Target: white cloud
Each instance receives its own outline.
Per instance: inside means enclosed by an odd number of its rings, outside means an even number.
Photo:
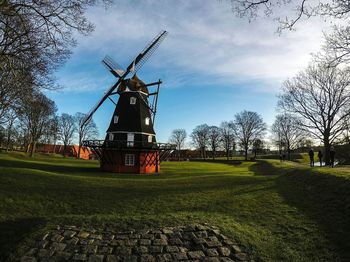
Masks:
[[[299,24],[296,32],[285,32],[279,37],[275,32],[278,24],[267,18],[260,18],[250,23],[245,19],[236,18],[232,12],[229,2],[223,1],[150,1],[134,1],[120,0],[107,10],[101,7],[96,7],[89,10],[88,17],[95,25],[96,29],[90,37],[78,37],[78,54],[93,53],[97,57],[102,58],[105,54],[109,54],[124,66],[162,29],[168,30],[170,34],[158,50],[155,58],[145,66],[147,70],[156,69],[167,78],[168,86],[171,87],[188,82],[200,84],[203,76],[213,82],[233,84],[241,82],[260,81],[266,85],[265,91],[275,92],[283,80],[292,76],[308,64],[310,53],[318,51],[322,40],[322,30],[324,23],[316,18],[305,23]],[[95,79],[98,83],[85,85],[86,90],[103,84]],[[77,86],[84,78],[72,85]],[[90,74],[86,73],[86,79]]]

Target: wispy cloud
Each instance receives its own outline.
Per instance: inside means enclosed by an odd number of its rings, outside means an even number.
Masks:
[[[314,20],[301,24],[296,32],[286,32],[279,37],[275,32],[277,25],[271,20],[262,18],[250,23],[244,19],[236,18],[230,9],[229,3],[225,1],[131,1],[121,0],[107,10],[102,7],[90,9],[88,15],[90,19],[96,26],[95,32],[89,37],[78,37],[79,46],[76,51],[77,59],[87,54],[96,60],[101,58],[108,53],[124,66],[141,50],[148,41],[162,29],[167,29],[171,33],[160,48],[152,62],[147,64],[146,72],[157,70],[162,77],[167,77],[168,87],[175,87],[182,84],[209,81],[217,83],[235,84],[241,82],[261,81],[266,87],[264,91],[270,91],[275,92],[283,80],[292,76],[302,68],[306,66],[310,58],[310,53],[317,51],[322,40],[322,21]],[[67,80],[72,89],[86,91],[103,85],[105,80],[92,79],[90,74],[85,71],[87,84],[80,85],[84,78]]]

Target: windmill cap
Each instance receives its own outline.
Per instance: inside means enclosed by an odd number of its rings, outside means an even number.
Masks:
[[[118,89],[118,93],[120,93],[126,91],[126,87],[127,88],[132,91],[140,91],[147,94],[149,93],[148,89],[143,81],[138,78],[136,74],[129,79],[123,80]]]

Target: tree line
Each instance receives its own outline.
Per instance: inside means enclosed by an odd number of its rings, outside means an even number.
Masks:
[[[285,81],[282,86],[281,93],[278,98],[277,114],[274,122],[271,127],[271,140],[277,147],[281,153],[286,153],[290,160],[292,150],[304,145],[307,139],[323,142],[325,161],[329,165],[330,157],[330,150],[333,145],[349,143],[350,99],[350,67],[344,63],[329,62],[329,50],[324,49],[323,53],[313,57],[308,67],[301,71],[295,76]],[[213,156],[219,147],[224,148],[227,155],[236,144],[244,151],[245,159],[248,159],[248,149],[256,150],[262,142],[267,128],[260,115],[255,112],[243,111],[235,115],[234,121],[224,122],[218,127],[205,124],[197,126],[191,133],[192,144],[201,152],[201,157],[205,158],[207,148],[211,149]],[[174,130],[171,136],[170,141],[175,143],[180,147]]]
[[[279,145],[287,148],[288,152],[303,134],[323,142],[326,164],[329,164],[330,156],[330,149],[333,144],[340,144],[349,143],[349,74],[350,48],[349,41],[350,27],[348,22],[350,11],[349,0],[338,0],[328,1],[324,0],[316,1],[306,1],[258,0],[254,1],[246,0],[235,0],[231,2],[233,12],[239,16],[254,19],[260,16],[272,17],[278,24],[278,31],[293,30],[300,21],[319,17],[332,23],[332,30],[328,33],[324,33],[324,42],[321,47],[321,52],[314,55],[308,67],[303,70],[294,77],[285,81],[282,87],[282,93],[279,98],[278,106],[282,113],[273,127],[273,132],[279,141]],[[289,15],[285,15],[286,10]]]
[[[193,129],[192,133],[190,134],[192,145],[199,150],[202,158],[206,158],[208,149],[212,150],[212,157],[215,158],[217,150],[224,149],[227,159],[231,156],[231,152],[235,149],[237,144],[244,150],[244,154],[246,161],[248,158],[248,150],[252,147],[257,150],[261,148],[263,139],[266,129],[266,125],[261,117],[258,113],[245,110],[236,114],[234,120],[230,121],[223,121],[220,126],[210,126],[206,124],[199,125]],[[185,129],[177,129],[172,131],[169,141],[177,145],[178,157],[180,158],[181,147],[183,148],[187,135]]]
[[[278,97],[277,115],[271,129],[271,140],[277,147],[280,152],[285,152],[290,160],[291,150],[307,145],[311,147],[312,141],[320,141],[323,145],[326,165],[330,160],[330,147],[337,144],[349,144],[350,98],[350,68],[347,64],[350,60],[350,47],[349,42],[350,26],[346,23],[333,23],[333,27],[330,33],[325,33],[321,51],[313,55],[308,66],[293,77],[284,82],[281,89],[281,93]],[[303,0],[292,2],[277,0],[252,1],[244,0],[233,0],[232,5],[232,11],[240,17],[247,17],[252,20],[260,16],[272,16],[279,23],[278,31],[291,30],[302,20],[309,19],[316,16],[336,22],[347,22],[350,11],[349,1],[339,0],[329,1],[307,2]],[[201,151],[201,156],[205,157],[205,149],[209,146],[214,153],[219,144],[227,152],[229,147],[225,140],[226,127],[210,127],[205,124],[196,127],[191,134],[192,144]],[[238,145],[244,150],[246,160],[248,148],[260,143],[258,138],[250,139],[248,135],[250,127],[243,114],[244,111],[235,116],[235,120],[223,125],[229,126],[233,141],[237,141]],[[292,15],[279,14],[282,5],[288,11],[295,11]],[[265,133],[266,125],[261,129],[260,136]]]
[[[93,25],[86,19],[85,14],[87,8],[101,2],[105,3],[109,1],[90,0],[54,1],[25,1],[13,0],[11,1],[1,1],[0,6],[0,135],[1,143],[8,149],[13,145],[24,147],[32,156],[35,151],[36,143],[44,141],[56,141],[60,138],[66,146],[71,142],[71,134],[75,132],[73,127],[82,113],[74,115],[74,117],[63,113],[60,117],[56,115],[57,108],[54,102],[45,95],[45,91],[58,89],[53,73],[66,62],[71,54],[71,50],[76,44],[73,34],[77,32],[87,36],[93,29]],[[82,133],[89,133],[85,130],[79,130],[79,137],[83,137]]]
[[[85,119],[86,114],[78,112],[73,115],[65,113],[58,115],[55,103],[42,94],[38,93],[33,96],[23,104],[21,105],[19,110],[10,112],[8,121],[0,127],[0,147],[7,151],[16,149],[24,151],[33,157],[38,144],[48,144],[53,145],[53,154],[56,146],[59,142],[64,146],[63,154],[65,157],[68,152],[68,146],[72,144],[74,139],[77,138],[79,146],[77,156],[79,159],[83,140],[93,139],[97,139],[99,135],[98,129],[95,123],[92,119],[82,128],[80,123]]]

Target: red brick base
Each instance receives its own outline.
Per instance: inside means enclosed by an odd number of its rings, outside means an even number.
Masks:
[[[150,152],[128,151],[122,151],[124,152],[118,151],[106,150],[102,152],[102,156],[100,160],[100,166],[103,171],[118,173],[128,173],[145,174],[156,173],[160,172],[159,152],[155,151]],[[134,157],[135,161],[133,166],[129,166],[125,165],[125,154],[134,154],[135,158]]]

